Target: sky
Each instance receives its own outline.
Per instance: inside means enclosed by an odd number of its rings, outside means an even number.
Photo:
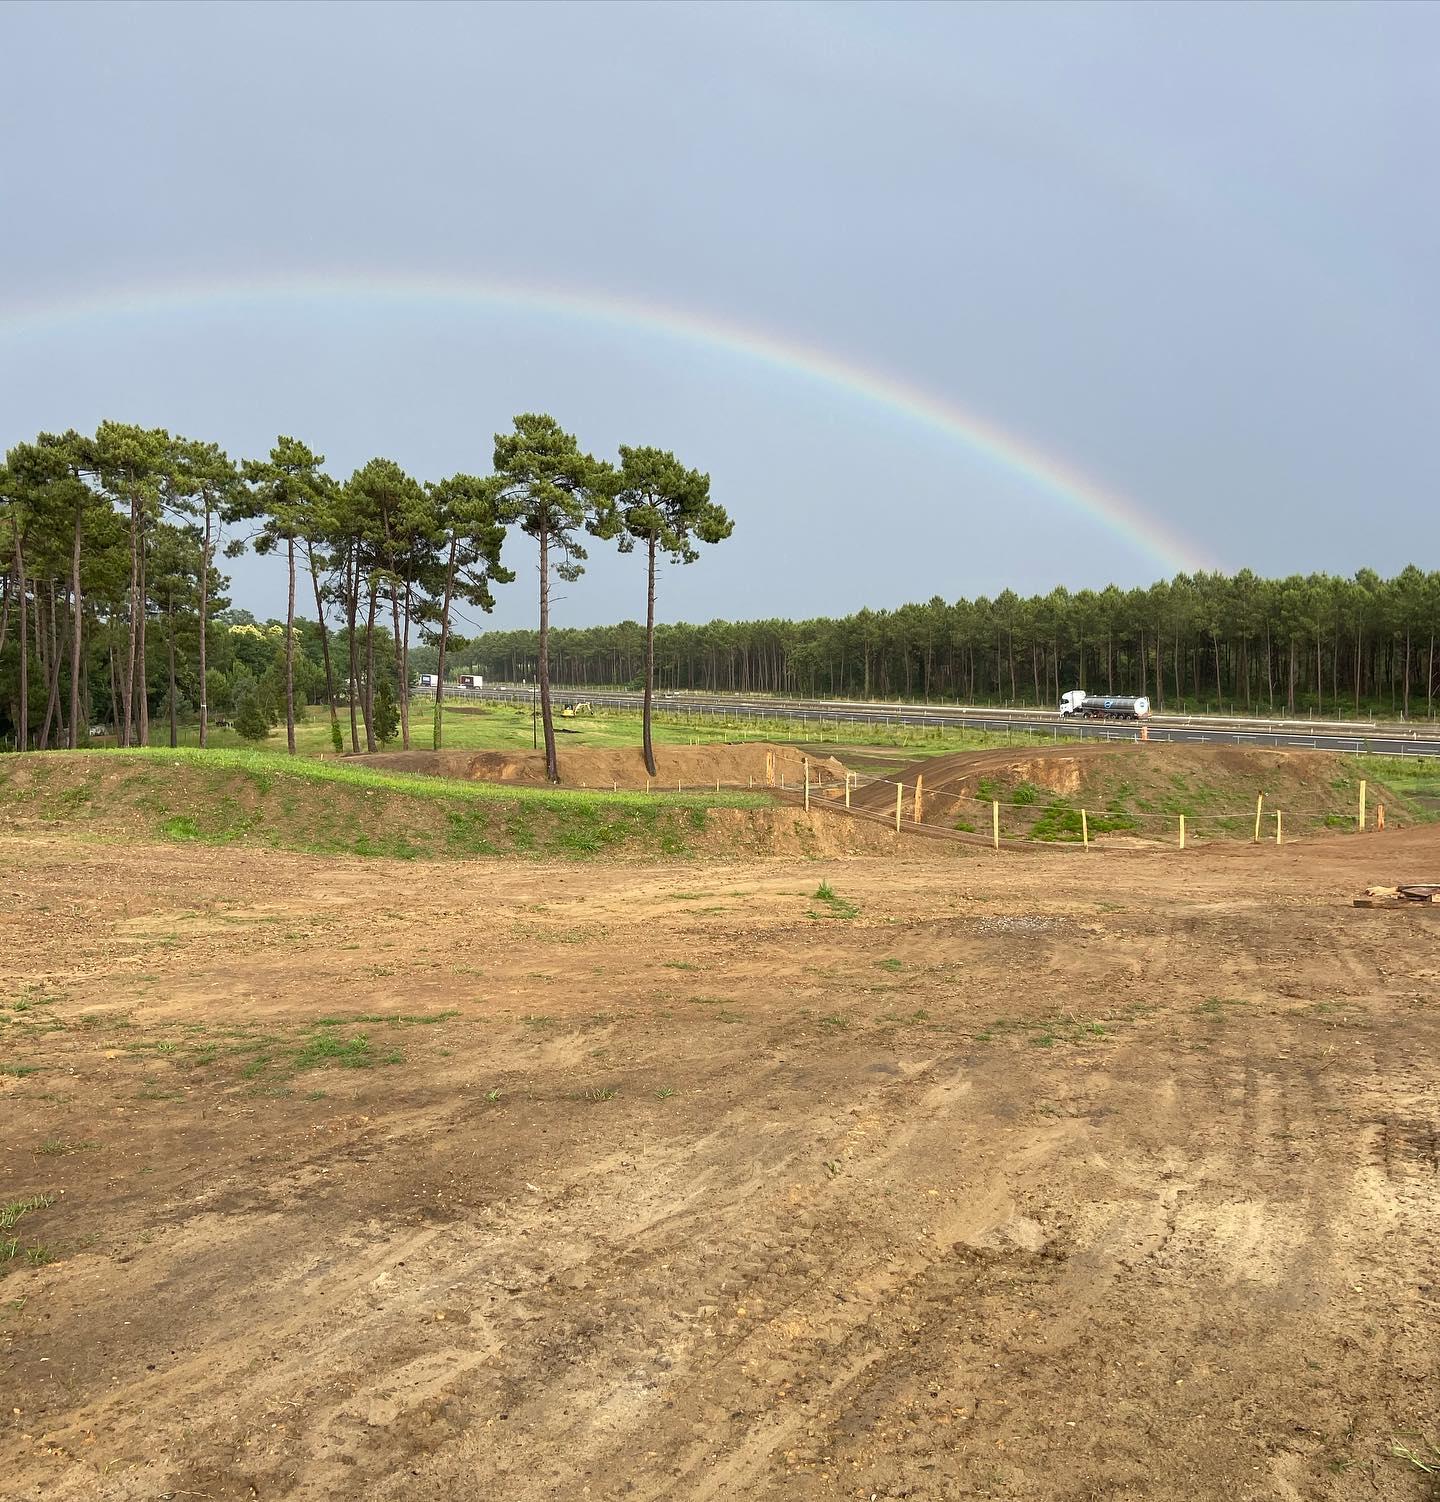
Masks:
[[[0,6],[0,445],[113,417],[218,441],[235,457],[263,454],[279,432],[304,438],[338,478],[381,454],[423,479],[488,471],[494,436],[519,411],[550,411],[596,455],[653,443],[709,474],[735,535],[660,581],[661,619],[803,617],[977,594],[1139,584],[1201,566],[1276,574],[1432,565],[1440,538],[1440,364],[1440,194],[1434,193],[1434,118],[1440,91],[1440,7],[1384,4],[668,5],[27,5]],[[643,617],[643,569],[599,543],[585,578],[560,588],[557,624]],[[528,625],[534,617],[531,545],[517,534],[492,625]],[[232,564],[235,603],[283,615],[284,571],[271,559]]]

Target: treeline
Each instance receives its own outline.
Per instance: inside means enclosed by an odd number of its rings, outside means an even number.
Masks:
[[[781,619],[658,626],[655,634],[656,681],[664,689],[952,700],[974,703],[1054,704],[1067,689],[1148,694],[1158,708],[1432,714],[1437,683],[1436,634],[1440,621],[1440,575],[1410,566],[1388,580],[1367,569],[1348,579],[1323,574],[1267,580],[1251,572],[1182,574],[1144,589],[1054,590],[1044,595],[945,600],[798,622]],[[579,687],[638,683],[643,661],[644,631],[629,621],[607,627],[555,630],[549,643],[556,676]],[[521,630],[482,633],[465,653],[467,663],[493,679],[521,680],[535,675],[536,634]]]
[[[233,461],[217,445],[128,424],[104,421],[94,434],[44,434],[9,451],[0,474],[0,736],[18,750],[87,746],[98,720],[125,746],[152,742],[152,717],[164,706],[174,744],[180,715],[193,710],[205,746],[213,713],[232,714],[242,736],[259,739],[283,716],[293,755],[297,700],[328,703],[334,748],[373,751],[395,734],[411,745],[411,644],[430,648],[443,679],[456,610],[491,611],[496,587],[515,579],[500,557],[511,527],[533,540],[538,551],[539,629],[535,636],[550,776],[558,775],[546,664],[551,577],[573,580],[583,572],[586,535],[643,551],[647,560],[647,617],[653,624],[656,557],[693,562],[697,541],[718,542],[731,531],[726,513],[709,499],[709,479],[660,449],[621,447],[615,465],[588,454],[548,415],[524,414],[493,441],[492,472],[421,483],[390,459],[374,458],[342,482],[324,472],[324,456],[284,435],[264,458]],[[288,585],[286,621],[266,626],[228,612],[218,560],[247,548],[284,559]],[[440,695],[435,695],[432,742],[441,745]],[[653,768],[647,704],[645,747]],[[298,617],[313,602],[313,622]]]

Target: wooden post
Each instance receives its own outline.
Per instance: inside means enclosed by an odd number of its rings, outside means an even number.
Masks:
[[[897,783],[896,805],[895,812],[895,827],[897,835],[900,832],[902,816],[903,792],[903,783]]]
[[[1179,847],[1183,852],[1186,842],[1186,828],[1185,817],[1182,813],[1179,817]]]
[[[847,811],[851,806],[851,796],[852,778],[853,774],[847,771],[845,778],[845,788],[844,801]]]
[[[992,840],[994,849],[998,851],[1000,847],[1000,806],[998,801],[992,801]]]
[[[1359,784],[1359,801],[1357,831],[1363,832],[1365,827],[1366,811],[1367,781],[1362,779]]]
[[[914,796],[913,817],[917,825],[922,822],[922,802],[923,774],[917,774],[917,779]]]
[[[1376,827],[1377,831],[1383,831],[1385,827],[1385,822],[1384,807],[1383,803],[1377,803],[1377,808]]]
[[[645,786],[646,793],[649,793],[651,789],[650,779],[647,775]]]
[[[810,773],[808,759],[803,759],[804,775],[804,807],[808,812],[810,805]]]
[[[1254,842],[1259,844],[1260,838],[1260,830],[1263,806],[1263,791],[1257,797],[1254,831]]]
[[[767,750],[766,757],[766,777],[767,785],[773,786],[775,782],[775,776],[774,753]]]
[[[1086,810],[1081,809],[1082,825],[1082,839],[1084,847],[1087,851],[1089,846],[1088,829],[1088,816]]]
[[[1275,840],[1278,847],[1282,842],[1282,810],[1275,810],[1275,817],[1276,823]]]

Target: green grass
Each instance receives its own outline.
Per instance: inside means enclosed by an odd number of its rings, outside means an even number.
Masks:
[[[14,775],[20,757],[0,760],[0,817],[15,815],[76,824],[91,832],[132,834],[136,821],[163,840],[214,845],[246,843],[307,852],[400,858],[465,858],[510,854],[581,859],[628,848],[647,854],[686,855],[713,808],[761,808],[771,801],[765,794],[734,791],[648,794],[492,784],[389,772],[349,761],[323,761],[262,751],[181,749],[38,754],[24,759],[27,776],[21,783]],[[96,795],[79,814],[59,800],[77,780]]]
[[[38,1194],[27,1198],[11,1201],[0,1205],[0,1230],[8,1230],[14,1227],[24,1216],[37,1210],[48,1208],[53,1204],[53,1197],[45,1194]]]
[[[828,882],[822,881],[813,896],[813,900],[825,905],[822,911],[811,910],[808,915],[811,919],[830,918],[845,920],[851,919],[858,915],[859,910],[858,906],[838,896]]]
[[[897,767],[912,758],[967,749],[1054,744],[1049,732],[992,732],[947,726],[919,727],[851,721],[842,716],[807,722],[784,716],[701,715],[658,708],[652,716],[653,739],[661,746],[759,740],[807,744],[823,750],[835,746],[894,748],[907,754],[895,763]],[[443,739],[446,750],[531,750],[535,738],[529,705],[447,701],[443,717]],[[555,726],[561,756],[567,747],[626,748],[641,744],[641,717],[637,712],[597,706],[591,715],[566,719],[558,712],[564,704],[585,697],[580,691],[557,694]],[[297,754],[309,757],[332,754],[328,708],[309,705],[296,720]],[[427,750],[432,743],[433,699],[412,698],[412,747]],[[212,726],[211,745],[214,749],[247,749],[233,728]],[[155,750],[167,750],[168,725],[155,725],[152,743]],[[285,745],[285,729],[280,725],[262,745],[262,749]],[[195,726],[185,726],[180,737],[193,750],[199,738]],[[350,747],[348,713],[341,711],[346,746]],[[400,750],[398,739],[383,750]],[[360,750],[365,749],[362,723]]]

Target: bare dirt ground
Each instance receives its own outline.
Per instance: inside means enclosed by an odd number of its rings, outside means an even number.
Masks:
[[[813,780],[844,778],[845,767],[835,758],[808,755],[797,746],[754,742],[746,744],[715,743],[696,746],[656,745],[656,777],[649,778],[640,748],[560,747],[557,758],[563,787],[632,790],[667,787],[704,788],[717,783],[728,789],[774,786],[782,779],[789,786],[803,785],[805,763],[809,762]],[[383,752],[346,758],[354,763],[381,770],[536,786],[549,785],[544,751],[480,751],[453,749]]]
[[[27,1499],[876,1498],[1421,1498],[1429,1481],[1390,1450],[1418,1430],[1440,1443],[1440,1095],[1437,1090],[1440,913],[1359,911],[1348,904],[1365,884],[1440,876],[1440,831],[1422,829],[1294,846],[1163,853],[735,861],[636,866],[392,863],[197,846],[106,845],[34,832],[3,837],[0,940],[8,997],[0,1041],[0,1198],[52,1197],[14,1221],[17,1255],[0,1268],[0,1494]]]

